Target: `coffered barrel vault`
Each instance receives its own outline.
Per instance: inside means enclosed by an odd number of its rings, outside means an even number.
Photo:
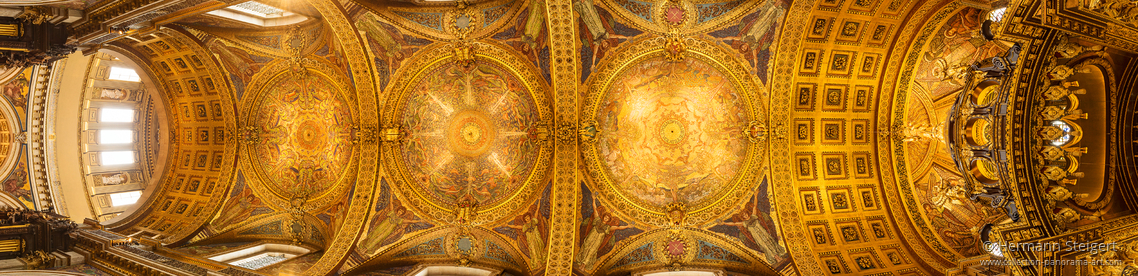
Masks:
[[[14,246],[12,268],[43,269],[65,264],[60,273],[218,275],[924,275],[1108,275],[1133,269],[1134,212],[1132,107],[1138,71],[1134,3],[958,0],[511,0],[424,1],[414,0],[90,0],[82,1],[34,1],[0,5],[0,56],[18,50],[19,63],[0,71],[0,171],[5,185],[0,200],[8,207],[60,214],[84,225],[75,230],[54,218],[73,246],[32,250]],[[1042,242],[1119,244],[1117,250],[1037,252],[1018,250],[1015,244]],[[70,37],[38,58],[22,42],[51,40],[65,25]],[[1032,266],[1039,260],[1097,261],[1105,266]]]

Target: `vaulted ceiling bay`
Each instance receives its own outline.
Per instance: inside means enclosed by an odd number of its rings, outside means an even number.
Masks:
[[[991,260],[1136,258],[1130,253],[1065,252],[1046,255],[1006,251],[990,243],[1061,241],[1133,243],[1133,150],[1131,141],[1136,26],[1132,18],[1110,6],[1039,1],[925,0],[480,0],[458,1],[402,0],[127,0],[45,8],[84,10],[85,17],[70,24],[73,44],[83,50],[54,63],[0,74],[4,97],[0,134],[31,132],[31,138],[14,138],[1,167],[7,175],[0,203],[54,211],[86,224],[74,234],[76,254],[87,254],[84,268],[113,274],[338,275],[1058,275],[1099,272],[1095,268],[986,265]],[[100,114],[137,109],[129,122],[102,121]],[[138,202],[125,207],[109,203],[130,190]],[[112,149],[139,162],[108,164]],[[103,134],[134,135],[111,142],[97,139]],[[36,130],[36,120],[51,122],[52,130]],[[65,76],[83,76],[82,84],[67,82]]]

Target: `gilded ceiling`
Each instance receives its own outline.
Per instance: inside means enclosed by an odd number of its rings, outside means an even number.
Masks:
[[[281,6],[318,19],[281,27],[248,27],[188,9],[183,20],[107,46],[129,54],[160,80],[171,112],[174,142],[162,192],[146,203],[149,209],[109,228],[128,234],[141,234],[204,256],[235,244],[263,240],[299,244],[319,250],[260,273],[402,275],[417,264],[455,264],[504,270],[517,275],[605,275],[674,269],[720,269],[745,275],[938,274],[957,266],[962,260],[985,255],[979,229],[1010,219],[1000,208],[978,203],[966,192],[971,174],[991,177],[994,170],[961,172],[952,157],[947,128],[958,96],[967,94],[971,64],[1006,54],[1015,42],[984,39],[982,25],[994,3],[903,0],[732,1],[720,0],[517,0],[475,1],[469,4],[389,7],[367,0],[308,0]],[[973,126],[973,141],[998,143],[986,124]]]

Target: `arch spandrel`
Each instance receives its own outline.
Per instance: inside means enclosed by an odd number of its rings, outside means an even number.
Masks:
[[[427,6],[403,6],[381,5],[371,1],[361,1],[353,0],[359,5],[364,7],[376,15],[410,33],[436,41],[449,41],[469,39],[475,40],[487,38],[500,32],[509,25],[510,18],[516,18],[532,1],[513,1],[503,0],[481,1],[470,1],[460,6],[451,5]]]
[[[394,188],[409,205],[434,221],[457,223],[463,221],[476,225],[498,221],[531,204],[547,177],[551,149],[549,127],[551,118],[547,97],[548,86],[532,65],[508,48],[492,42],[472,42],[468,44],[437,44],[422,50],[401,68],[387,90],[392,92],[384,109],[384,125],[391,129],[398,129],[397,137],[388,137],[392,143],[384,143],[384,168],[392,175]],[[472,54],[464,59],[462,53]]]
[[[660,35],[676,32],[686,35],[696,35],[716,31],[729,26],[750,13],[757,12],[758,19],[753,23],[758,24],[740,36],[755,41],[762,39],[763,32],[782,19],[784,11],[780,6],[783,1],[774,0],[752,1],[694,0],[672,1],[630,1],[608,0],[589,0],[582,3],[592,3],[603,6],[614,13],[613,15],[635,28]]]

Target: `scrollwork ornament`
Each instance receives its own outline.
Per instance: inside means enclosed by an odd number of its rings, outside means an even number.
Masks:
[[[469,7],[464,3],[460,1],[456,10],[445,14],[447,22],[444,29],[452,34],[456,38],[460,40],[468,38],[475,29],[481,19],[478,10]]]
[[[594,120],[589,120],[581,124],[579,131],[582,143],[591,144],[595,143],[597,138],[600,133],[597,127],[597,122]]]
[[[687,240],[679,229],[675,229],[673,230],[669,230],[668,234],[661,239],[660,244],[660,253],[664,256],[669,268],[673,270],[679,270],[683,265],[687,258],[685,257],[690,254],[692,243]]]
[[[377,139],[377,128],[374,126],[368,126],[362,125],[353,127],[352,138],[352,142],[355,144],[366,144],[375,143]],[[399,136],[397,135],[393,138],[389,138],[386,133],[390,128],[384,128],[384,142],[398,142]],[[398,134],[398,127],[394,127],[396,134]]]
[[[684,38],[677,33],[671,33],[667,38],[665,46],[665,57],[668,61],[675,62],[682,62],[684,59],[684,55],[686,50],[686,46],[684,42]]]
[[[576,142],[576,136],[577,131],[575,125],[568,123],[559,124],[556,130],[556,137],[559,143],[566,144],[570,144]]]
[[[474,65],[476,57],[473,52],[471,43],[464,41],[459,41],[454,43],[453,49],[454,55],[460,65],[465,68],[469,68]]]
[[[766,125],[759,121],[750,121],[747,126],[743,132],[743,134],[747,136],[752,143],[755,143],[765,141],[767,138],[767,129]]]
[[[240,129],[242,129],[241,136],[241,143],[247,145],[252,145],[260,143],[260,132],[258,127],[254,126],[245,126]]]
[[[459,259],[460,265],[469,265],[471,259],[475,259],[482,255],[483,250],[477,237],[473,235],[468,227],[459,227],[455,233],[451,235],[447,242],[448,244],[446,251]]]

